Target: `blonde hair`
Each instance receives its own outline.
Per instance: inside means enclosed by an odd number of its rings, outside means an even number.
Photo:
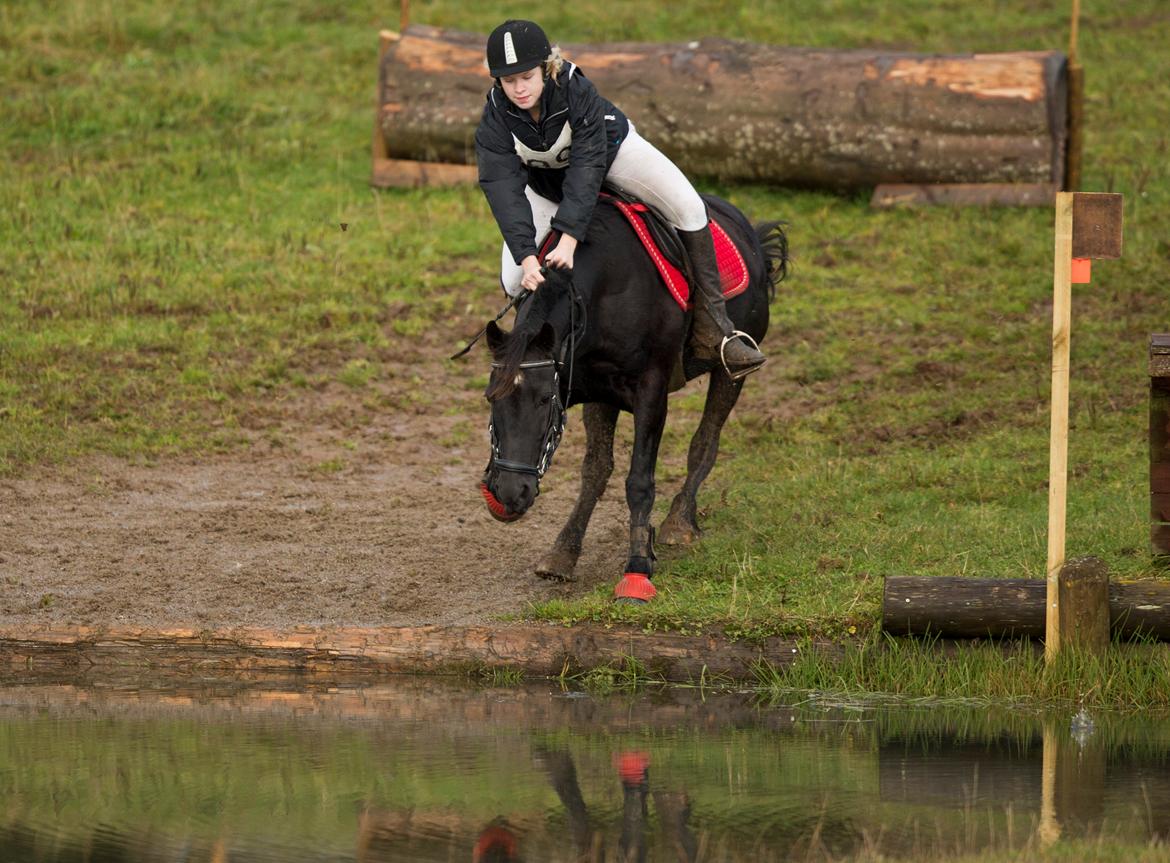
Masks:
[[[561,71],[565,62],[559,45],[553,45],[548,56],[542,65],[543,70],[545,75],[555,80]]]

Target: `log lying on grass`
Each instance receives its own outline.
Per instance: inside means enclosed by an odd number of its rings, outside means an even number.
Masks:
[[[570,627],[542,624],[514,624],[493,626],[346,627],[247,628],[203,630],[181,628],[54,626],[0,626],[0,675],[5,666],[49,672],[92,667],[136,666],[172,669],[213,669],[250,672],[286,671],[375,674],[396,673],[458,673],[473,669],[519,669],[534,676],[552,676],[603,667],[627,669],[631,660],[649,675],[672,681],[709,680],[716,676],[749,679],[760,664],[783,669],[810,650],[824,657],[839,657],[842,647],[830,641],[768,638],[756,643],[736,642],[716,636],[688,636],[584,626]]]
[[[946,638],[1012,637],[1043,638],[1045,627],[1046,580],[1042,579],[986,579],[962,577],[929,577],[906,576],[886,578],[882,607],[883,630],[894,635],[929,635]],[[1170,582],[1113,582],[1109,586],[1109,611],[1113,633],[1125,638],[1140,637],[1170,640]]]
[[[933,184],[980,183],[1038,184],[1058,189],[1063,181],[1066,140],[1067,61],[1060,52],[947,55],[922,55],[879,50],[840,51],[788,48],[711,38],[685,44],[624,43],[562,46],[566,55],[580,64],[599,90],[622,108],[645,136],[691,174],[841,190],[890,183]],[[473,163],[473,136],[491,80],[483,64],[485,36],[412,25],[401,34],[384,34],[376,131],[381,133],[382,161]],[[379,142],[375,141],[375,181],[378,185]]]

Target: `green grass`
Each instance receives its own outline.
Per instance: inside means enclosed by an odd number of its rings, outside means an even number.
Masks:
[[[960,644],[949,649],[932,642],[897,639],[876,634],[862,642],[845,644],[843,656],[831,658],[811,648],[802,649],[789,667],[782,669],[763,663],[756,670],[756,685],[774,700],[790,701],[794,692],[814,692],[817,698],[847,697],[863,703],[878,703],[888,699],[898,704],[983,706],[992,704],[1009,705],[1028,710],[1063,709],[1080,706],[1137,712],[1170,710],[1170,651],[1158,644],[1118,645],[1102,656],[1084,655],[1072,650],[1062,652],[1052,664],[1046,664],[1042,650],[1029,643],[1001,645],[986,643]]]
[[[450,344],[497,308],[498,234],[478,189],[373,192],[367,185],[377,29],[397,26],[397,9],[370,3],[127,3],[21,1],[0,6],[0,75],[6,82],[5,121],[0,128],[0,477],[99,453],[141,460],[230,450],[245,441],[245,429],[277,434],[267,406],[335,381],[351,390],[367,411],[388,408],[369,394],[404,347],[427,335]],[[657,578],[660,600],[642,610],[611,606],[606,587],[579,601],[538,606],[531,614],[556,621],[592,620],[682,631],[721,630],[733,636],[866,634],[874,625],[884,575],[1039,576],[1045,559],[1052,213],[1044,209],[869,210],[866,196],[704,183],[758,218],[788,219],[795,269],[773,305],[769,398],[752,382],[724,435],[722,459],[700,497],[705,539],[684,556],[664,555]],[[1085,7],[1080,46],[1088,76],[1084,188],[1125,193],[1125,254],[1120,261],[1100,263],[1074,303],[1068,555],[1099,554],[1119,579],[1158,576],[1147,549],[1146,338],[1170,319],[1164,284],[1170,253],[1170,184],[1166,157],[1170,112],[1170,19],[1161,0],[1124,0]],[[924,52],[1064,48],[1067,38],[1067,4],[958,4],[796,0],[742,5],[658,0],[633,5],[584,0],[542,18],[561,41],[684,40],[708,35],[837,48],[884,46]],[[660,475],[661,512],[677,485],[700,403],[688,395],[673,402]],[[418,2],[412,10],[418,22],[484,32],[515,10],[504,3]],[[484,369],[466,362],[467,394],[482,386]],[[437,408],[406,393],[411,410]],[[318,466],[326,473],[345,467],[337,458]]]
[[[1001,849],[947,859],[952,863],[1038,863],[1167,863],[1170,859],[1170,847],[1158,842],[1142,843],[1126,843],[1101,840],[1076,839],[1063,841],[1044,849],[1039,841],[1034,841],[1019,849]],[[885,859],[881,854],[873,855],[860,855],[854,859],[860,863]],[[909,858],[910,863],[919,860],[938,860],[937,856],[929,854],[921,857],[913,855]]]

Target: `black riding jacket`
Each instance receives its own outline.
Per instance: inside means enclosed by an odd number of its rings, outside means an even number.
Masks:
[[[594,86],[574,64],[566,63],[558,77],[545,79],[539,122],[508,100],[498,82],[489,92],[475,138],[479,182],[515,263],[537,253],[531,209],[525,194],[526,184],[543,197],[560,204],[551,226],[583,240],[602,182],[630,126],[624,114],[599,94]]]

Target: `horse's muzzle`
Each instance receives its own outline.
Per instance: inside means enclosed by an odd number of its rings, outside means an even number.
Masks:
[[[539,495],[539,478],[524,472],[498,469],[493,465],[489,465],[481,480],[481,492],[493,517],[501,521],[509,522],[517,520],[529,510]]]
[[[525,514],[522,512],[511,513],[504,504],[497,499],[488,486],[486,482],[481,482],[480,487],[481,494],[484,498],[490,513],[497,521],[508,523],[519,519]]]

